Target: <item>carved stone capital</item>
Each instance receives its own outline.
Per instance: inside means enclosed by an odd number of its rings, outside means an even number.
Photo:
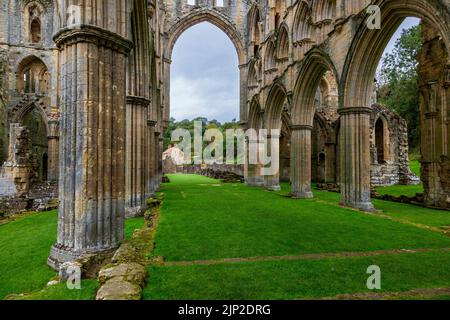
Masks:
[[[144,107],[148,107],[150,105],[151,101],[150,99],[144,97],[136,96],[127,96],[126,101],[127,104],[132,104],[138,106]]]
[[[361,114],[372,114],[373,110],[371,108],[367,107],[349,107],[345,108],[342,108],[338,109],[338,111],[339,115],[344,116],[342,115]]]
[[[305,130],[311,131],[313,130],[313,126],[307,125],[291,125],[290,128],[292,131],[296,131]]]
[[[147,123],[148,126],[151,127],[156,127],[157,123],[157,121],[152,120],[148,120]]]
[[[62,48],[64,45],[69,44],[88,42],[101,46],[109,47],[124,54],[128,54],[133,47],[133,42],[119,35],[108,30],[91,25],[78,25],[73,28],[66,28],[62,29],[55,35],[53,39],[58,48]]]

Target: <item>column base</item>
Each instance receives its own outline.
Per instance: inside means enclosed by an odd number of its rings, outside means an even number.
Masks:
[[[127,207],[125,210],[125,218],[133,218],[138,217],[143,215],[146,209],[144,206],[137,206],[135,207]]]
[[[96,250],[84,251],[76,251],[70,248],[66,248],[58,244],[56,244],[51,248],[50,255],[48,258],[47,263],[53,270],[59,272],[61,265],[67,262],[73,261],[78,259],[82,257],[83,255],[87,254],[106,255],[113,254],[118,248],[114,248],[106,250],[102,250],[94,251]]]
[[[252,187],[264,187],[264,182],[253,181],[251,182],[246,182],[246,185]]]
[[[298,192],[296,193],[292,193],[290,194],[291,198],[296,199],[313,199],[314,197],[313,193],[311,192]]]
[[[281,186],[277,185],[275,186],[269,186],[265,188],[269,191],[281,191]]]
[[[376,210],[372,203],[370,202],[362,202],[358,203],[341,203],[342,207],[343,206],[354,208],[365,212],[376,212]]]

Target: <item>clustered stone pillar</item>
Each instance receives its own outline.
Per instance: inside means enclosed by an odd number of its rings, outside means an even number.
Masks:
[[[150,161],[147,150],[150,142],[148,138],[147,127],[147,118],[148,108],[151,101],[143,97],[127,96],[127,120],[126,159],[127,163],[126,168],[126,217],[133,217],[142,213],[146,208],[146,202],[149,192],[147,189],[149,177],[148,176],[150,172],[146,169],[147,162]]]
[[[59,163],[59,121],[49,121],[50,134],[48,137],[48,178],[47,176],[48,181],[53,182],[58,181]]]
[[[311,187],[311,145],[312,126],[304,125],[294,125],[290,127],[292,132],[291,137],[291,180],[292,188],[291,195],[293,198],[304,199],[308,199],[313,198],[313,195]]]
[[[53,268],[58,269],[61,263],[73,260],[87,253],[109,252],[117,247],[124,237],[125,189],[125,127],[126,114],[125,79],[127,55],[133,44],[124,37],[125,20],[113,21],[126,18],[126,1],[108,2],[111,7],[109,11],[114,13],[114,17],[105,16],[99,17],[92,13],[93,7],[83,7],[82,18],[90,21],[62,29],[55,37],[55,41],[60,51],[61,127],[59,196],[60,201],[57,244],[53,246],[48,262]],[[98,1],[94,1],[100,9],[105,4]],[[115,12],[117,7],[124,11]],[[60,2],[62,7],[66,2]]]
[[[340,173],[341,195],[341,204],[347,206],[353,207],[365,211],[371,211],[374,209],[371,201],[370,150],[370,116],[372,109],[362,107],[360,108],[344,108],[339,110],[341,125],[339,140],[340,150]]]
[[[152,196],[154,195],[158,187],[157,186],[157,154],[155,129],[157,122],[153,120],[148,120],[147,123],[149,139],[149,145],[150,147],[148,152],[149,156],[148,168],[149,174],[149,178],[147,182],[148,186],[147,187],[149,191],[149,195]]]
[[[261,166],[259,163],[259,154],[260,144],[257,138],[253,140],[247,137],[246,140],[246,157],[245,168],[246,184],[249,186],[260,187],[264,186],[264,178],[261,174]],[[250,153],[255,153],[251,156]],[[255,163],[249,163],[251,162],[257,162]]]
[[[280,168],[279,163],[280,163],[279,158],[279,143],[280,135],[271,134],[267,136],[267,143],[259,142],[266,148],[266,152],[267,156],[271,158],[271,163],[265,166],[264,170],[271,170],[270,174],[264,172],[264,187],[268,190],[273,191],[277,191],[281,190],[280,183],[280,171],[279,173]],[[278,143],[273,144],[272,140],[277,141],[278,139]]]

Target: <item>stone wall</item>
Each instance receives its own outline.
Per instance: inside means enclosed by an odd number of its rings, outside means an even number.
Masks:
[[[37,176],[36,167],[36,160],[33,153],[32,142],[29,131],[27,129],[16,124],[12,124],[10,131],[10,135],[9,156],[7,160],[0,169],[0,197],[5,196],[19,196],[19,197],[27,195],[32,185],[36,180]]]
[[[421,179],[413,174],[409,166],[408,130],[406,121],[393,111],[381,105],[376,104],[372,106],[373,111],[371,117],[371,134],[370,138],[371,146],[371,180],[372,186],[385,186],[399,184],[419,184]]]

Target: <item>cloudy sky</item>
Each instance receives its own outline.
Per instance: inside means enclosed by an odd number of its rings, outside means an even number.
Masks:
[[[226,34],[216,27],[208,23],[202,23],[192,27],[184,32],[178,40],[173,51],[171,71],[171,116],[177,120],[192,119],[200,116],[221,121],[221,122],[239,119],[239,75],[237,54],[233,45]],[[401,33],[402,29],[418,24],[420,20],[408,17],[396,33],[387,47],[386,51],[390,52]]]
[[[225,33],[210,23],[201,23],[186,30],[177,41],[173,52],[171,70],[171,116],[178,120],[191,119],[201,116],[210,120],[229,121],[239,118],[239,74],[237,53],[231,41]]]

